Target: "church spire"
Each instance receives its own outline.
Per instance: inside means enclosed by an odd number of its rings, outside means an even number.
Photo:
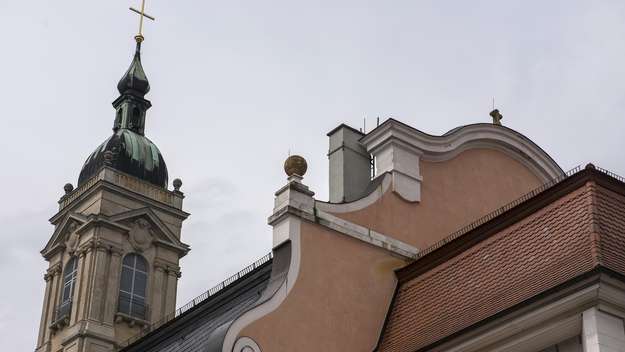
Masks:
[[[143,31],[143,22],[145,17],[151,20],[155,20],[155,18],[145,13],[145,0],[142,0],[140,11],[131,7],[129,9],[139,15],[139,33],[135,36],[136,48],[134,56],[130,66],[124,75],[120,80],[117,86],[120,96],[112,103],[117,112],[113,128],[115,132],[121,129],[127,129],[144,136],[145,120],[146,111],[151,107],[151,102],[143,98],[150,90],[150,85],[141,62],[141,45],[144,40]]]
[[[114,132],[120,129],[127,129],[144,136],[146,111],[151,107],[151,102],[143,97],[150,91],[150,85],[141,62],[141,44],[143,40],[142,36],[136,35],[136,48],[134,56],[129,68],[120,80],[117,86],[120,96],[112,103],[117,112],[113,128]]]
[[[117,87],[120,94],[127,94],[134,95],[140,98],[142,98],[149,92],[150,88],[149,82],[141,63],[141,43],[143,38],[137,35],[136,40],[136,50],[130,66],[124,75],[120,80]]]

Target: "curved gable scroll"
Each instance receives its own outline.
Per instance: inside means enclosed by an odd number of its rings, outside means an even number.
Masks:
[[[469,150],[482,149],[498,151],[518,162],[527,168],[542,184],[565,174],[559,165],[541,148],[523,134],[503,126],[485,123],[466,125],[453,129],[441,136],[430,135],[393,119],[389,119],[359,140],[376,160],[376,172],[378,183],[377,187],[370,187],[364,196],[356,201],[345,203],[329,203],[316,200],[316,207],[324,211],[337,214],[356,211],[366,208],[380,199],[387,190],[391,190],[408,202],[421,202],[421,185],[424,181],[421,172],[421,162],[445,162]]]
[[[549,155],[528,138],[517,132],[504,126],[482,123],[463,126],[452,130],[441,136],[430,135],[409,126],[393,119],[390,119],[359,140],[376,161],[376,174],[391,172],[393,180],[393,190],[408,202],[417,202],[421,200],[421,184],[423,180],[420,171],[420,161],[427,161],[438,162],[451,159],[464,151],[472,149],[490,149],[500,151],[526,166],[540,181],[545,182],[562,175],[563,171]]]

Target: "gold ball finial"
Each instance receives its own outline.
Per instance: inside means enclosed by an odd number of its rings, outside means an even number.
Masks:
[[[297,175],[303,177],[307,170],[307,163],[305,159],[301,156],[297,155],[290,155],[286,160],[284,164],[284,170],[287,176]]]

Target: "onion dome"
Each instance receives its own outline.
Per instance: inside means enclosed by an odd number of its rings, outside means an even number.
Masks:
[[[108,166],[146,181],[158,186],[166,188],[168,181],[168,174],[166,165],[163,157],[156,145],[146,137],[127,129],[120,129],[106,140],[89,156],[84,165],[79,177],[78,184],[80,185],[97,174],[104,165]]]
[[[130,67],[119,82],[117,87],[121,95],[113,103],[116,113],[113,128],[113,135],[107,139],[89,156],[84,164],[79,177],[78,186],[82,185],[88,180],[98,174],[101,169],[105,166],[111,167],[121,172],[131,175],[160,187],[167,188],[168,178],[167,168],[163,157],[156,145],[144,135],[145,119],[147,110],[151,107],[151,103],[143,97],[150,91],[149,83],[142,67],[140,57],[141,41],[137,39],[136,51]]]
[[[137,44],[135,54],[130,66],[124,75],[120,80],[117,86],[117,88],[120,94],[134,94],[138,96],[143,97],[149,92],[150,86],[146,75],[141,63],[140,52],[141,42],[137,40]]]

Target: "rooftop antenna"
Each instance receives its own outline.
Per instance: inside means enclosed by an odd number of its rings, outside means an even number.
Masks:
[[[363,117],[363,133],[367,134],[366,133],[366,117]]]
[[[378,115],[377,118],[376,127],[378,127],[380,123],[380,118]]]

